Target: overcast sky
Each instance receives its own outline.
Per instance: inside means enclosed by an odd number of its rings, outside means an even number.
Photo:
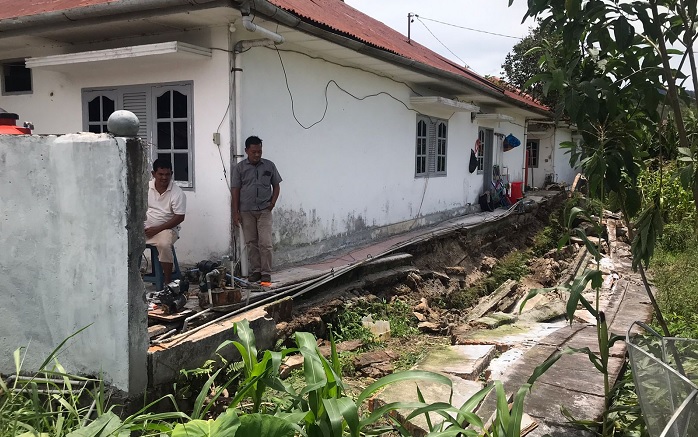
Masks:
[[[527,0],[515,0],[512,6],[508,7],[508,0],[429,0],[344,0],[347,4],[382,22],[407,36],[407,13],[419,14],[421,21],[415,18],[411,26],[411,38],[436,52],[460,64],[462,59],[471,69],[482,75],[500,75],[501,67],[506,55],[518,41],[517,39],[493,35],[450,26],[427,20],[436,20],[458,26],[517,37],[524,37],[535,23],[529,18],[525,24],[520,23],[526,11]],[[436,36],[430,35],[429,30]]]

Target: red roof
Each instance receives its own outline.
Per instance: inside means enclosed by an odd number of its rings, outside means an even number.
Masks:
[[[117,3],[119,0],[0,0],[0,20],[9,19],[13,19],[37,15],[44,13],[63,11],[107,3]]]
[[[383,23],[357,10],[340,0],[267,0],[271,3],[318,25],[373,46],[438,69],[461,76],[467,80],[490,88],[492,91],[536,109],[549,111],[548,107],[544,106],[525,95],[521,95],[496,85],[474,72],[447,59],[414,41],[408,42],[406,37]]]
[[[456,64],[414,41],[407,43],[407,37],[379,21],[357,10],[340,0],[268,0],[273,4],[321,26],[327,27],[352,38],[368,44],[428,65],[436,67],[449,72],[472,78],[485,85],[494,85],[465,67]]]
[[[271,3],[306,20],[321,28],[327,29],[372,46],[461,77],[470,82],[488,88],[495,94],[499,94],[505,98],[519,102],[533,109],[549,111],[547,107],[526,96],[496,85],[465,67],[457,64],[419,44],[414,41],[408,43],[406,37],[383,23],[357,10],[340,0],[267,0]],[[0,0],[0,20],[11,22],[15,20],[20,24],[23,18],[50,13],[65,12],[70,10],[87,9],[91,6],[106,4],[123,6],[123,0]],[[149,0],[142,0],[143,9],[148,9]]]

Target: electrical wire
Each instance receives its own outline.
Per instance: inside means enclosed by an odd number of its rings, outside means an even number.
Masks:
[[[453,24],[433,19],[428,18],[421,16],[415,15],[418,19],[420,18],[424,20],[430,21],[445,25],[462,29],[475,32],[493,35],[496,36],[504,37],[521,40],[524,38],[510,35],[503,34],[472,28]]]
[[[420,18],[418,15],[414,15],[414,16],[425,28],[440,44],[454,56],[463,63],[463,64],[466,68],[470,68],[464,60],[462,59],[443,43],[429,28]]]
[[[342,67],[356,70],[370,74],[393,81],[394,82],[405,86],[413,93],[418,96],[424,96],[422,94],[410,86],[407,82],[401,81],[387,75],[381,74],[377,72],[354,66],[348,65],[333,61],[327,59],[319,56],[315,56],[299,51],[291,49],[280,49],[277,47],[268,47],[264,46],[264,48],[271,50],[276,50],[282,52],[288,52],[302,55],[308,58],[315,60],[320,60],[330,64],[336,65]]]
[[[385,95],[399,103],[409,111],[415,112],[416,114],[420,114],[420,112],[410,107],[400,99],[385,91],[369,94],[362,97],[357,96],[342,88],[333,78],[326,83],[324,91],[325,105],[322,115],[320,119],[306,126],[298,118],[295,112],[295,104],[292,92],[288,81],[288,77],[280,51],[276,49],[280,62],[284,76],[286,87],[290,98],[292,114],[294,119],[301,128],[308,130],[320,123],[324,120],[327,114],[329,106],[329,101],[328,96],[329,86],[332,84],[341,91],[353,98],[357,100],[362,101],[368,98]]]

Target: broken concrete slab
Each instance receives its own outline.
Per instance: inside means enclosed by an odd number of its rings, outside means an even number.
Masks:
[[[548,323],[539,323],[517,322],[513,324],[504,325],[492,330],[474,330],[468,325],[460,325],[454,329],[451,338],[453,344],[491,344],[505,346],[512,346],[524,343],[536,342],[566,325],[565,321],[559,321]]]
[[[441,349],[432,351],[421,361],[415,367],[416,369],[437,372],[441,372],[457,376],[464,379],[474,380],[478,378],[480,374],[487,366],[496,353],[496,348],[492,345],[456,345]]]
[[[385,285],[390,285],[405,279],[412,273],[420,273],[417,268],[409,266],[399,266],[388,270],[384,270],[364,276],[363,277],[363,287],[370,288]]]
[[[517,317],[513,315],[500,312],[495,312],[488,316],[482,317],[472,322],[473,327],[479,327],[487,329],[494,329],[501,326],[514,323],[517,319]]]
[[[507,280],[491,294],[483,298],[476,307],[471,310],[466,318],[466,322],[471,322],[480,318],[495,308],[499,302],[515,290],[517,283],[512,280]]]
[[[522,313],[518,317],[519,320],[533,322],[546,322],[564,317],[566,313],[566,303],[561,300],[554,300],[544,304],[536,306]]]
[[[452,380],[452,387],[430,381],[402,381],[390,385],[382,392],[375,397],[369,406],[372,411],[383,405],[395,402],[419,402],[417,391],[417,385],[427,403],[444,402],[460,407],[473,395],[483,388],[482,383],[463,379],[446,373],[440,373]],[[415,437],[424,436],[429,432],[425,416],[421,415],[413,419],[408,424],[404,419],[411,411],[398,410],[396,417]],[[429,417],[433,424],[443,422],[443,418],[435,413],[430,413]]]
[[[168,384],[177,379],[181,369],[189,369],[200,367],[206,360],[215,358],[214,352],[220,344],[235,337],[233,329],[236,322],[247,319],[256,337],[256,344],[259,350],[273,348],[276,337],[276,324],[263,308],[256,308],[243,314],[231,317],[180,338],[175,337],[171,340],[157,345],[151,345],[148,350],[148,380],[151,387],[157,387],[163,384]],[[239,356],[235,347],[229,347],[218,352],[228,359],[233,359]]]
[[[301,369],[303,367],[304,359],[302,355],[298,354],[285,357],[283,362],[280,367],[279,372],[281,378],[286,379],[295,370]]]

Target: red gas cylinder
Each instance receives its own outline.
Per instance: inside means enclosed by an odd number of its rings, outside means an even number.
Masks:
[[[7,134],[18,135],[31,134],[31,128],[20,127],[16,126],[16,122],[19,118],[18,114],[12,113],[7,113],[4,109],[0,108],[0,134]]]

